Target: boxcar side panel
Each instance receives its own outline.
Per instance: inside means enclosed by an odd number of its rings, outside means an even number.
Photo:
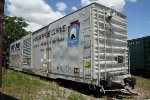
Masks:
[[[22,40],[19,40],[15,42],[10,45],[10,53],[9,62],[9,66],[18,67],[18,68],[22,66]]]
[[[83,77],[84,72],[82,71],[85,70],[90,76],[91,72],[91,66],[88,68],[83,69],[84,63],[84,59],[86,59],[90,64],[91,51],[90,49],[91,45],[90,38],[86,38],[84,41],[84,36],[86,37],[90,37],[90,10],[91,5],[87,7],[82,9],[63,18],[52,23],[48,26],[48,31],[46,27],[32,34],[32,45],[33,53],[32,57],[33,61],[33,68],[41,71],[41,73],[44,72],[48,72],[53,73],[59,75],[80,77]],[[85,48],[89,46],[89,50],[84,51],[84,47]],[[85,52],[85,54],[82,53]],[[57,77],[60,78],[59,76]]]
[[[47,65],[46,59],[47,61],[46,49],[48,44],[47,43],[47,39],[45,35],[47,34],[47,26],[37,31],[32,34],[32,64],[33,62],[32,67],[34,69],[36,69],[40,71],[46,71],[47,68],[46,63]]]

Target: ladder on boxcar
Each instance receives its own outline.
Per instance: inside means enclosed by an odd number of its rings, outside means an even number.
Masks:
[[[106,70],[107,68],[106,63],[107,63],[106,59],[107,61],[106,55],[107,57],[106,53],[107,55],[106,47],[111,49],[111,58],[110,56],[111,62],[111,68],[113,68],[113,32],[112,25],[111,25],[109,20],[107,23],[106,19],[107,21],[106,16],[107,12],[98,10],[98,9],[99,8],[95,9],[96,16],[95,20],[97,21],[96,25],[97,24],[96,26],[97,30],[97,40],[98,56],[98,78],[100,82],[100,73],[101,67],[100,69],[101,63],[99,62],[104,61],[104,72],[105,70],[104,75],[105,73],[104,77],[105,76],[104,78],[106,81],[107,77],[107,70]],[[100,48],[100,40],[103,40],[104,41],[103,46],[103,48]],[[100,20],[99,16],[102,15],[103,17],[103,21],[100,21]],[[102,38],[100,38],[100,31],[103,30]],[[101,55],[100,55],[102,52],[100,51],[103,51],[103,55],[104,56],[102,60],[101,58]],[[103,24],[103,29],[101,26],[101,29],[100,28],[100,23]],[[107,44],[111,43],[109,44],[111,45],[107,45]],[[109,32],[110,34],[107,33]],[[109,35],[111,36],[106,36]],[[107,42],[108,40],[108,43]]]
[[[100,73],[101,67],[100,69],[101,63],[99,62],[104,61],[104,66],[105,70],[104,75],[105,73],[105,81],[107,78],[107,72],[106,68],[107,70],[106,66],[107,68],[106,63],[106,55],[107,51],[106,53],[107,38],[106,36],[107,32],[106,27],[106,22],[107,24],[105,17],[105,12],[100,11],[97,9],[95,9],[96,16],[95,20],[96,20],[95,24],[96,22],[97,34],[97,41],[98,55],[98,74],[99,84],[100,82]],[[100,48],[100,40],[104,41],[104,45],[103,48]],[[102,32],[103,38],[100,38],[100,30],[102,30],[103,30],[103,34]],[[104,56],[102,60],[101,57],[100,53],[102,53],[101,51],[105,51],[103,52],[105,54],[103,54]],[[100,21],[99,15],[102,15],[103,17],[103,21]],[[103,24],[103,29],[102,28],[100,29],[100,23]]]

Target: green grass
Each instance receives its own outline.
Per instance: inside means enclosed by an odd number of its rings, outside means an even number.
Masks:
[[[5,75],[3,79],[5,80],[3,80],[4,86],[10,87],[12,86],[16,86],[19,87],[24,88],[24,91],[33,90],[33,92],[36,88],[37,87],[42,85],[42,83],[39,79],[38,81],[38,78],[33,77],[29,75],[24,74],[19,72],[15,72],[11,70],[8,70],[6,75]]]
[[[71,92],[71,93],[68,98],[68,100],[85,100],[87,99],[83,96],[81,95],[83,94],[79,94],[75,92]]]
[[[16,98],[20,100],[39,100],[37,99],[44,100],[53,100],[58,99],[63,100],[61,99],[78,100],[86,100],[84,96],[79,93],[78,93],[75,91],[64,88],[59,86],[58,83],[57,83],[53,81],[48,81],[40,80],[40,78],[35,76],[28,75],[23,73],[11,70],[6,70],[5,75],[4,74],[3,78],[2,93]]]
[[[63,87],[59,86],[59,84],[54,81],[48,81],[40,80],[40,78],[35,76],[28,75],[23,73],[11,70],[6,70],[5,74],[3,77],[2,93],[16,98],[20,100],[36,100],[40,99],[41,100],[57,100],[55,99],[63,100],[61,99],[70,100],[87,100],[85,99],[90,98],[93,100],[96,99],[93,97],[84,95],[77,92],[73,90],[67,89]],[[137,80],[137,83],[135,89],[138,91],[139,95],[140,96],[136,97],[135,98],[150,99],[150,79],[148,79],[140,77],[134,76]]]
[[[150,99],[150,77],[149,79],[141,77],[135,76],[134,75],[135,79],[136,77],[137,83],[135,87],[136,88],[138,93],[139,93],[139,95],[143,96],[144,99]]]
[[[40,79],[39,81],[39,78],[28,75],[18,72],[17,72],[10,70],[6,70],[6,73],[3,78],[3,82],[2,89],[3,93],[9,94],[18,98],[19,99],[25,99],[29,98],[31,100],[35,98],[33,98],[34,92],[35,94],[38,88],[42,88],[44,84]]]
[[[150,79],[142,78],[143,77],[133,76],[135,77],[137,81],[137,85],[135,86],[139,87],[143,87],[142,88],[150,90]]]

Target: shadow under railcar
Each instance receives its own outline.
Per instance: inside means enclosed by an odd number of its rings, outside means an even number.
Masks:
[[[6,94],[3,94],[1,91],[0,94],[0,100],[20,100],[18,99]]]
[[[131,98],[135,95],[132,94],[119,91],[114,91],[116,92],[112,91],[106,92],[105,94],[102,92],[100,92],[100,88],[98,87],[97,86],[95,90],[93,90],[89,89],[89,85],[87,84],[75,82],[61,79],[59,79],[58,78],[57,83],[59,83],[59,85],[65,88],[71,89],[78,92],[88,96],[92,96],[96,98],[101,98],[106,97],[108,99],[114,98],[119,99],[126,99]]]

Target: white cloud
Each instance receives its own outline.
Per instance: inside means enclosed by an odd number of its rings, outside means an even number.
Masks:
[[[31,31],[32,32],[37,30],[38,29],[42,28],[44,26],[34,22],[26,22],[30,25],[26,28],[27,31]]]
[[[58,19],[59,18],[60,18],[65,15],[63,13],[58,11],[54,11],[44,0],[28,0],[28,2],[26,2],[23,0],[8,0],[6,1],[7,7],[7,11],[10,12],[10,16],[15,16],[22,17],[28,22],[29,26],[28,25],[27,30],[29,30],[33,32],[34,31],[44,26],[49,24],[51,22]]]
[[[128,0],[126,1],[132,2],[134,2],[132,3],[139,1],[137,0]]]
[[[136,36],[136,38],[140,38],[145,37],[150,35],[148,33],[144,34],[144,33],[141,35]]]
[[[112,7],[110,6],[116,7],[114,8],[118,11],[123,11],[123,9],[125,5],[125,0],[81,0],[81,5],[84,6],[85,6],[93,2],[95,2],[99,3],[108,7]]]
[[[56,5],[57,9],[60,11],[64,11],[67,7],[67,5],[66,4],[62,2],[58,2]]]
[[[72,7],[72,10],[75,11],[77,10],[77,7]]]

